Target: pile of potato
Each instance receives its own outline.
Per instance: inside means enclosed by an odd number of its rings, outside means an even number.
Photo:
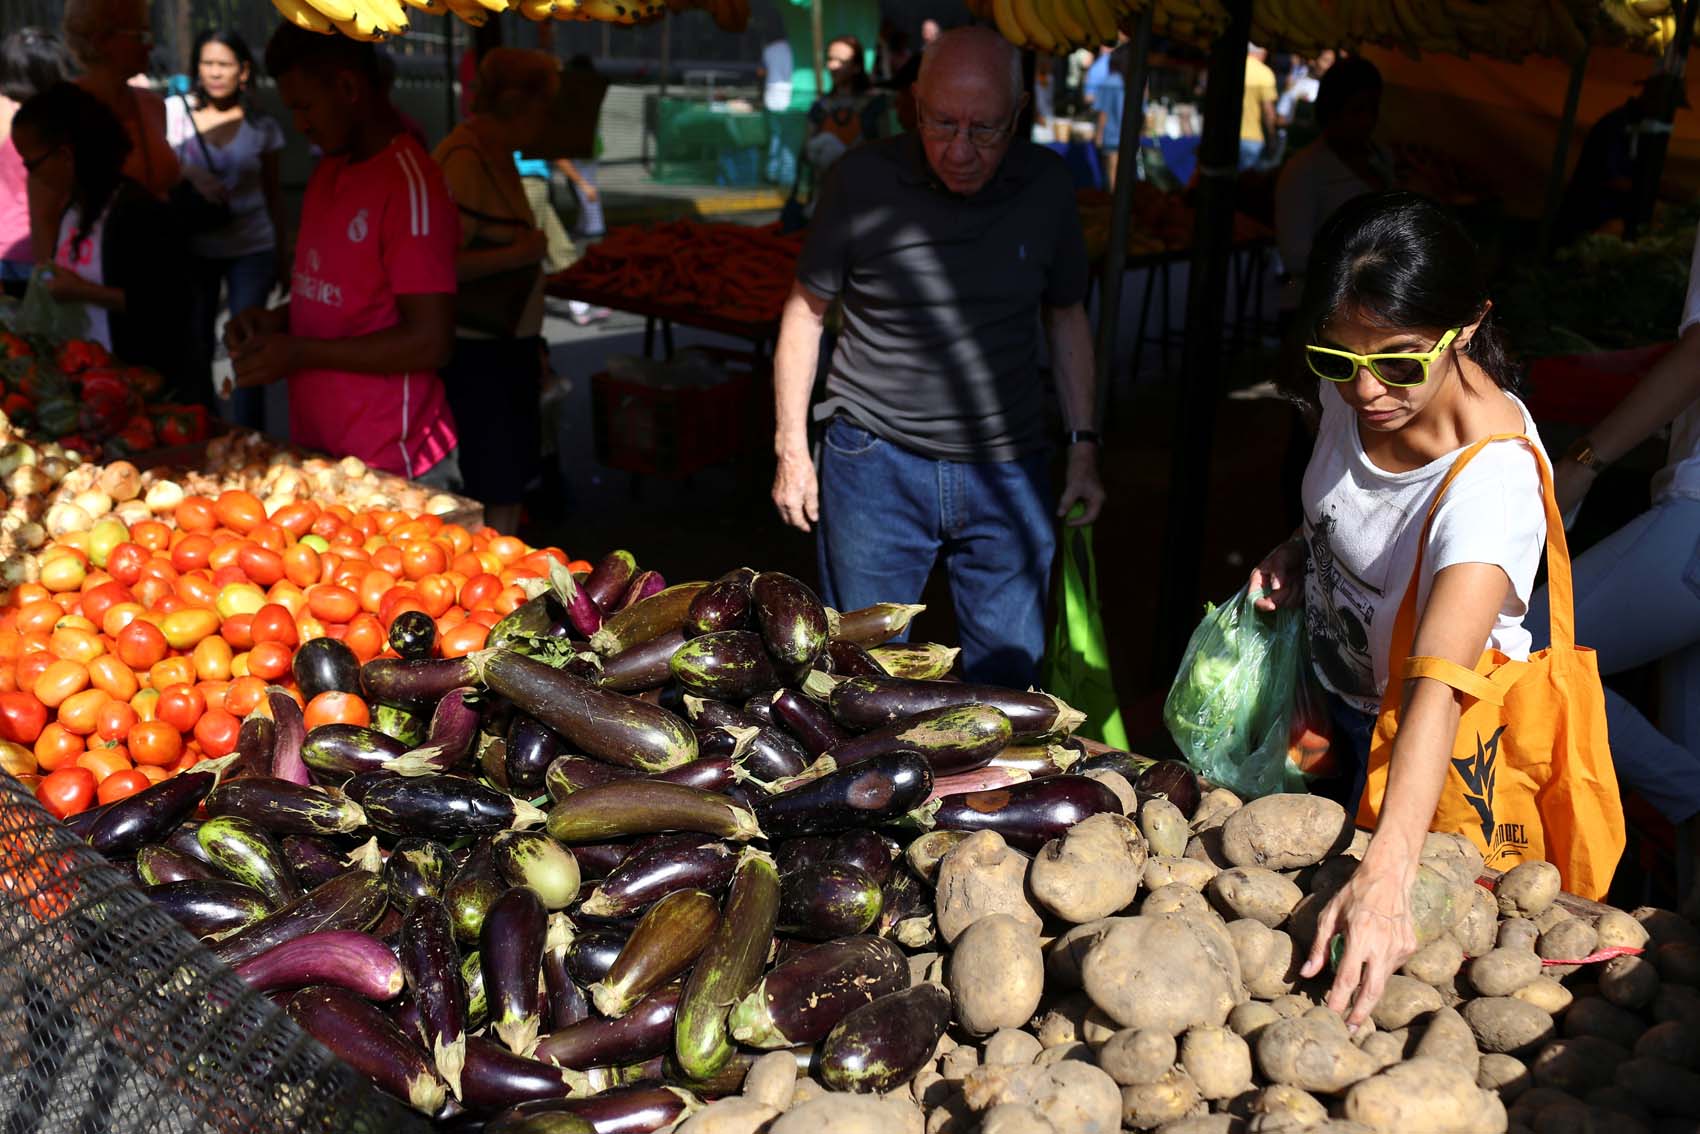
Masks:
[[[992,831],[924,835],[907,849],[909,865],[934,884],[936,924],[908,934],[914,979],[942,982],[954,1000],[955,1026],[911,1082],[883,1097],[830,1094],[797,1073],[791,1053],[765,1056],[737,1096],[714,1102],[684,1122],[683,1134],[1107,1134],[1122,1129],[1176,1134],[1588,1132],[1682,1134],[1700,1133],[1700,929],[1667,911],[1643,909],[1631,914],[1561,897],[1557,870],[1547,863],[1527,863],[1505,874],[1493,892],[1477,884],[1483,858],[1463,837],[1430,835],[1412,897],[1420,949],[1390,982],[1369,1023],[1353,1035],[1323,1003],[1331,974],[1299,979],[1322,905],[1345,882],[1367,842],[1336,803],[1317,797],[1284,794],[1245,804],[1225,790],[1206,794],[1190,818],[1165,797],[1139,798],[1115,772],[1090,773],[1115,790],[1127,813],[1092,815],[1029,859]],[[1566,964],[1612,948],[1642,949],[1601,963]]]

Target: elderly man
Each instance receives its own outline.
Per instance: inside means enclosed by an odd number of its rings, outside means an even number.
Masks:
[[[843,158],[822,193],[783,318],[775,365],[778,470],[772,496],[786,522],[806,532],[815,526],[824,597],[842,610],[880,601],[915,601],[941,551],[949,574],[968,678],[1022,687],[1034,680],[1045,643],[1044,606],[1055,542],[1052,517],[1083,503],[1082,524],[1095,519],[1105,496],[1098,476],[1090,331],[1083,305],[1089,270],[1070,174],[1056,154],[1012,136],[1024,99],[1017,51],[988,28],[946,31],[925,53],[916,87],[917,132],[860,147]],[[833,300],[842,300],[843,324],[815,418],[827,422],[818,474],[809,450],[808,419],[824,315]],[[1048,423],[1038,365],[1040,321],[1049,334],[1053,375],[1061,410],[1058,429]],[[1066,486],[1054,510],[1049,476],[1057,439],[1067,448]]]

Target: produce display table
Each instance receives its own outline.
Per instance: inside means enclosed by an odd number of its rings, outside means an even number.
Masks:
[[[570,270],[551,276],[546,285],[547,293],[554,298],[583,302],[645,317],[644,357],[655,357],[656,330],[660,329],[664,358],[674,354],[673,324],[709,331],[749,342],[755,355],[766,356],[777,339],[779,319],[749,321],[717,315],[692,304],[662,302],[586,285],[573,278]]]

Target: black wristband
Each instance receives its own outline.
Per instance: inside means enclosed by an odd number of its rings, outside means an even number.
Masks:
[[[1081,443],[1101,444],[1101,438],[1099,433],[1093,430],[1071,430],[1064,434],[1064,444],[1070,446]]]

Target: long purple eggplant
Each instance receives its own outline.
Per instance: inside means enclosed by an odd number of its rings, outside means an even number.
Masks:
[[[576,933],[566,948],[566,964],[568,972],[577,983],[587,988],[605,979],[631,936],[631,926],[604,925],[583,930]]]
[[[118,802],[102,815],[88,837],[89,844],[102,854],[113,859],[130,857],[144,845],[156,842],[194,812],[218,782],[213,773],[189,771],[161,782]]]
[[[586,788],[562,799],[548,812],[547,829],[550,836],[563,843],[592,842],[628,836],[675,831],[691,831],[744,842],[763,834],[750,812],[711,792],[645,777]]]
[[[824,606],[813,590],[792,576],[777,572],[762,572],[751,581],[750,591],[755,621],[768,650],[781,667],[796,675],[805,674],[824,649],[828,638],[828,622]]]
[[[492,837],[491,848],[496,869],[511,886],[527,888],[537,896],[547,911],[563,910],[576,900],[581,884],[581,874],[573,853],[542,833],[530,831],[503,831]]]
[[[667,1086],[636,1086],[613,1088],[584,1099],[548,1100],[521,1104],[500,1116],[489,1134],[522,1134],[508,1124],[553,1113],[585,1119],[595,1134],[650,1134],[671,1129],[698,1107],[697,1100],[686,1091]],[[533,1129],[526,1127],[523,1134],[575,1134],[569,1129]]]
[[[387,764],[407,751],[407,746],[375,729],[344,723],[319,725],[307,735],[301,747],[301,756],[312,772],[329,782],[339,782],[355,775],[384,770]]]
[[[544,783],[547,792],[553,801],[559,802],[574,793],[587,788],[640,777],[643,773],[637,770],[573,754],[565,754],[554,759],[546,769]]]
[[[404,919],[400,935],[400,965],[409,994],[418,1011],[421,1037],[438,1071],[448,1083],[457,1098],[462,1096],[461,1072],[466,1058],[467,994],[459,973],[460,961],[448,912],[437,898],[426,896],[417,900]]]
[[[343,989],[320,986],[301,990],[288,1003],[288,1015],[336,1055],[373,1082],[380,1089],[404,1101],[423,1114],[433,1115],[442,1109],[448,1094],[422,1051],[378,1009]]]
[[[482,682],[554,730],[567,742],[596,758],[648,772],[663,771],[696,758],[695,736],[688,724],[664,709],[596,687],[586,681],[510,651],[483,651],[471,655]]]
[[[834,639],[829,641],[819,664],[830,669],[836,675],[844,677],[882,677],[890,675],[867,650],[853,643]]]
[[[816,1043],[824,1039],[849,1012],[880,997],[908,987],[910,978],[906,955],[895,944],[875,936],[855,936],[823,944],[775,968],[732,1009],[729,1019],[732,1034],[739,1042],[757,1048],[770,1049]]]
[[[743,630],[729,630],[702,635],[685,642],[670,656],[669,669],[672,677],[693,695],[720,699],[741,699],[780,688],[783,680],[759,634]]]
[[[844,862],[821,862],[782,876],[778,926],[783,933],[818,941],[829,941],[866,932],[880,916],[883,901],[881,885],[859,867]]]
[[[551,1033],[579,1023],[590,1016],[590,1007],[582,989],[573,981],[566,965],[566,948],[545,949],[542,967],[546,995],[544,1015],[544,1029]]]
[[[391,903],[406,913],[422,898],[440,899],[455,870],[450,853],[442,844],[430,840],[411,838],[398,841],[387,858],[382,872]]]
[[[145,891],[151,900],[192,933],[203,938],[235,932],[260,921],[270,915],[272,907],[260,892],[242,884],[221,879],[192,879],[151,886]]]
[[[830,1031],[819,1052],[820,1079],[831,1090],[882,1093],[910,1080],[931,1058],[951,1019],[951,995],[942,985],[928,982],[888,994],[851,1011]]]
[[[674,630],[603,660],[600,683],[603,688],[624,693],[635,693],[658,688],[671,679],[670,660],[687,643],[683,630]]]
[[[1120,802],[1108,787],[1084,776],[1060,775],[993,790],[956,795],[933,801],[913,814],[924,828],[968,831],[993,830],[1001,834],[1010,846],[1035,854],[1046,844],[1089,816],[1103,812],[1120,812]]]
[[[597,654],[608,657],[683,626],[691,603],[708,584],[703,581],[671,586],[604,619],[602,626],[591,638],[590,644]]]
[[[302,758],[302,748],[306,732],[303,709],[292,694],[278,686],[268,686],[266,692],[265,710],[274,720],[275,739],[270,777],[305,786],[312,782],[310,771]]]
[[[305,888],[312,889],[345,872],[349,867],[348,855],[339,847],[322,836],[302,835],[285,835],[278,843],[296,880]]]
[[[362,683],[370,700],[410,707],[431,707],[452,690],[477,683],[477,668],[469,656],[455,659],[429,659],[411,660],[378,658],[363,664],[361,671]]]
[[[227,877],[259,890],[275,906],[281,906],[301,896],[302,891],[276,842],[263,830],[249,821],[233,816],[217,816],[201,824],[197,836],[216,869]]]
[[[582,589],[600,610],[612,611],[638,573],[638,565],[634,555],[627,550],[615,550],[604,556],[594,567],[582,585]]]
[[[1070,733],[1082,723],[1085,716],[1052,695],[1038,692],[1019,692],[1000,687],[945,681],[912,681],[895,678],[850,678],[836,684],[830,695],[831,711],[840,724],[853,731],[866,731],[930,710],[973,704],[989,705],[1002,711],[1010,719],[1013,738],[1024,739]]]
[[[481,1110],[492,1110],[531,1100],[562,1099],[588,1092],[588,1077],[580,1072],[524,1056],[485,1038],[467,1037],[465,1063],[461,1073],[461,1091],[459,1096],[466,1105]]]
[[[670,985],[647,996],[622,1017],[613,1019],[592,1016],[576,1024],[555,1031],[540,1041],[535,1052],[537,1058],[578,1070],[636,1062],[665,1052],[670,1048],[681,991],[679,985]]]
[[[746,728],[735,726],[720,726],[706,728],[698,727],[696,731],[698,742],[699,760],[706,759],[725,758],[735,763],[741,763],[755,739],[760,733],[760,728]]]
[[[837,744],[828,753],[841,768],[890,751],[913,751],[925,757],[935,776],[947,776],[982,768],[1009,745],[1013,731],[1009,718],[995,707],[978,703],[931,710],[891,723]]]
[[[252,778],[218,785],[205,799],[205,811],[211,817],[226,815],[245,819],[270,833],[322,835],[350,833],[366,825],[367,817],[361,806],[340,792],[281,779]]]
[[[775,716],[792,736],[797,738],[812,759],[833,748],[842,745],[851,738],[818,703],[793,690],[785,689],[772,694],[772,707]]]
[[[160,844],[148,844],[137,850],[136,863],[139,878],[145,886],[155,886],[173,882],[196,880],[210,880],[216,877],[215,872],[199,860]]]
[[[209,867],[211,863],[197,837],[200,822],[192,818],[185,820],[164,837],[161,844],[170,849],[194,859]],[[81,817],[72,815],[72,820]]]
[[[829,833],[892,822],[920,804],[931,790],[933,777],[926,760],[913,752],[891,752],[842,769],[761,801],[756,808],[757,822],[770,839]]]
[[[525,887],[509,890],[491,908],[480,931],[480,957],[492,1027],[498,1037],[516,1054],[527,1052],[541,1031],[541,1004],[539,980],[546,930],[546,912],[537,895]]]
[[[401,994],[405,984],[400,963],[388,947],[376,937],[356,931],[322,931],[284,942],[237,967],[236,972],[259,991],[332,984],[372,1001],[388,1001]]]
[[[748,728],[767,727],[739,707],[718,700],[693,696],[686,696],[684,701],[687,713],[694,724],[701,728],[729,727]]]
[[[695,889],[717,894],[731,879],[739,856],[733,846],[725,841],[707,839],[697,835],[679,835],[658,839],[629,857],[612,871],[581,905],[582,912],[589,916],[624,917],[642,912],[672,892]]]
[[[664,772],[654,774],[651,778],[657,781],[686,786],[713,793],[722,793],[737,781],[740,769],[735,759],[729,755],[701,756],[695,760]]]
[[[772,858],[764,853],[747,847],[741,855],[722,917],[710,941],[694,963],[681,998],[674,1038],[674,1054],[681,1069],[693,1079],[710,1078],[730,1060],[735,1050],[728,1033],[727,1018],[730,1007],[747,994],[759,978],[770,948],[778,912],[780,883]]]
[[[587,1119],[560,1110],[527,1112],[517,1107],[504,1111],[482,1125],[482,1134],[597,1134],[596,1127]]]
[[[565,565],[558,563],[551,564],[549,578],[551,588],[556,600],[565,611],[568,622],[579,638],[586,638],[594,634],[602,626],[604,609],[572,575]]]
[[[361,798],[368,822],[374,829],[396,835],[433,838],[448,841],[534,825],[542,821],[545,813],[525,801],[467,779],[447,775],[431,774],[415,776],[400,776],[370,784]]]
[[[1023,773],[1032,779],[1042,779],[1078,770],[1079,754],[1059,744],[1016,744],[1007,748],[986,765],[985,771],[998,770]]]
[[[479,730],[480,713],[467,699],[476,691],[469,686],[449,691],[438,703],[433,712],[426,743],[386,763],[383,769],[406,776],[428,776],[448,771],[461,762],[471,751]]]
[[[915,617],[926,609],[923,605],[881,603],[854,611],[840,613],[832,636],[834,640],[852,643],[866,649],[886,643],[904,634]]]
[[[635,575],[614,608],[615,612],[623,611],[646,599],[658,594],[667,588],[666,579],[661,573],[653,570],[644,570]]]
[[[311,933],[335,929],[368,930],[382,917],[387,903],[387,897],[382,880],[377,875],[361,869],[355,869],[314,889],[288,905],[245,927],[216,944],[214,951],[226,964],[238,965],[284,942]]]
[[[639,840],[620,840],[611,842],[574,844],[572,853],[580,868],[581,881],[599,881],[606,878],[632,854]]]
[[[458,940],[474,944],[479,940],[481,928],[490,908],[508,887],[495,866],[492,840],[485,838],[474,844],[470,853],[453,875],[443,893],[444,904],[448,911]]]
[[[239,729],[235,761],[225,769],[224,778],[230,780],[256,776],[272,776],[277,742],[277,724],[270,714],[268,705],[267,710],[251,712],[243,721]]]
[[[598,1011],[610,1018],[621,1017],[650,992],[685,972],[707,945],[719,920],[719,906],[712,896],[698,889],[672,893],[649,909],[626,942],[607,975],[588,990]]]

